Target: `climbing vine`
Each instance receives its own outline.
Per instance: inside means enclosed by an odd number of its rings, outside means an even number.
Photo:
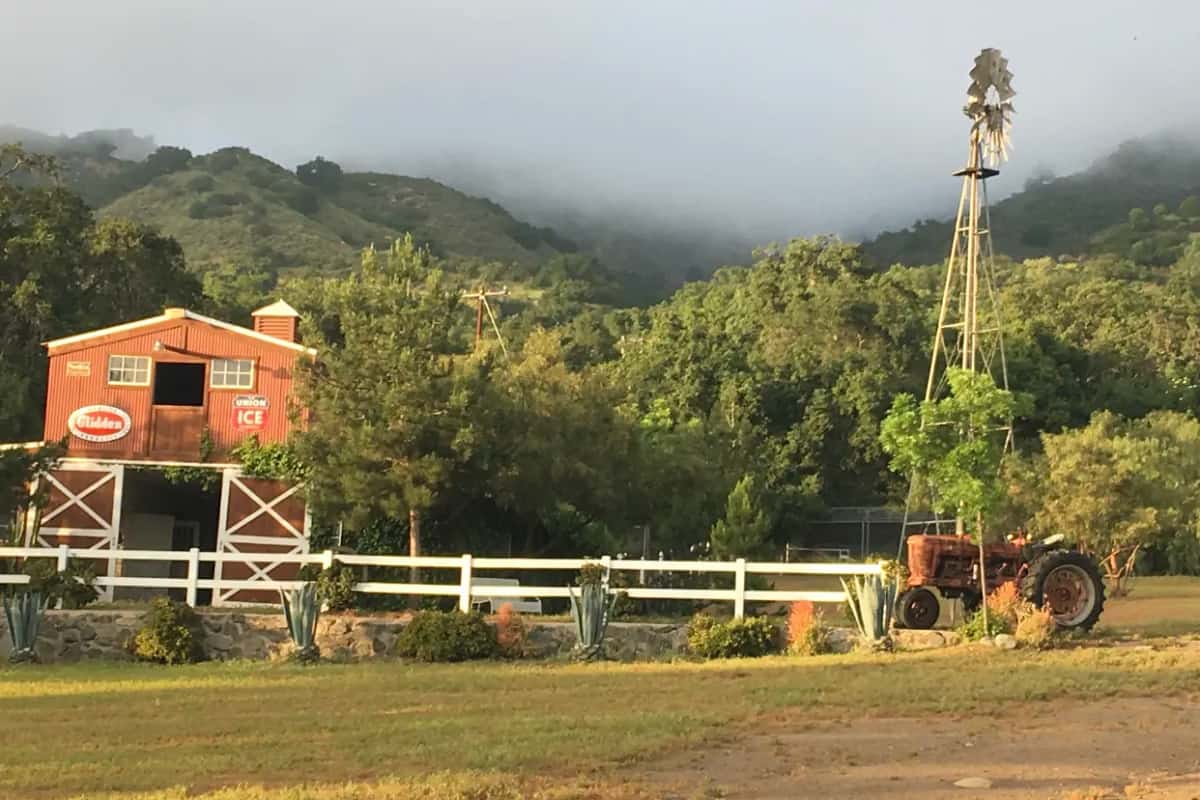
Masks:
[[[231,450],[231,454],[240,462],[244,474],[252,477],[304,481],[308,473],[308,468],[289,445],[282,443],[261,444],[257,437],[252,435],[244,440]]]

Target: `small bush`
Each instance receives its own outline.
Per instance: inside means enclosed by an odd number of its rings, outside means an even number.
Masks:
[[[1034,611],[1033,606],[1022,598],[1015,582],[1005,582],[987,596],[988,620],[987,630],[984,629],[982,611],[978,610],[973,614],[959,627],[958,632],[965,641],[976,641],[1002,634],[1014,634],[1020,620]]]
[[[1034,649],[1047,649],[1052,647],[1058,630],[1053,618],[1050,608],[1034,609],[1031,605],[1027,613],[1023,613],[1016,627],[1014,635],[1020,645]]]
[[[1012,632],[1013,627],[1005,618],[992,614],[988,615],[987,625],[985,629],[982,610],[975,610],[957,630],[960,637],[965,641],[976,641]]]
[[[191,178],[187,183],[188,189],[194,192],[207,192],[212,190],[215,186],[215,179],[210,175],[204,174],[200,174]]]
[[[29,590],[40,592],[48,605],[53,606],[61,600],[64,609],[81,609],[93,602],[100,596],[95,586],[96,575],[94,566],[77,560],[69,562],[67,569],[59,573],[55,562],[49,559],[30,559],[24,565],[23,572],[31,577]]]
[[[202,643],[204,634],[199,618],[189,606],[160,597],[153,602],[150,612],[144,617],[142,626],[133,639],[133,652],[138,659],[159,663],[170,664],[193,663],[204,659]]]
[[[512,659],[520,659],[529,655],[528,631],[524,618],[513,610],[511,603],[504,603],[499,608],[495,621],[495,634],[498,652],[501,657]]]
[[[354,571],[351,567],[337,564],[324,570],[310,563],[299,570],[298,579],[304,581],[314,581],[317,585],[317,596],[329,611],[341,611],[352,610],[355,606],[355,598],[353,588],[356,578]]]
[[[291,208],[299,213],[307,215],[315,213],[319,210],[320,203],[317,193],[307,187],[297,187],[289,190],[284,194],[284,202]]]
[[[189,205],[188,216],[194,219],[212,219],[230,216],[232,213],[230,206],[223,202],[211,200],[215,195],[208,198],[195,201]]]
[[[799,655],[817,655],[831,652],[831,629],[824,621],[823,614],[809,601],[797,601],[790,604],[788,620],[788,652]]]
[[[1021,598],[1016,581],[1010,581],[1000,585],[988,595],[987,601],[989,613],[1004,620],[1010,629],[1004,632],[1010,632],[1016,627],[1018,618],[1028,603]]]
[[[727,658],[757,657],[780,651],[779,631],[771,620],[765,617],[749,617],[721,622],[708,615],[698,614],[692,620],[689,627],[688,644],[692,652],[706,659]]]
[[[488,658],[496,654],[497,644],[492,629],[478,612],[465,613],[460,611],[443,612],[439,611],[423,611],[415,614],[397,638],[396,653],[401,656],[427,662],[452,662]]]

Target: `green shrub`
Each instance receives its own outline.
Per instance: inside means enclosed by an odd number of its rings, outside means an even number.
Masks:
[[[205,157],[206,166],[213,172],[220,173],[225,172],[234,168],[238,165],[239,158],[239,154],[250,152],[244,148],[232,147],[227,147],[212,153]]]
[[[452,662],[488,658],[496,654],[497,646],[493,630],[478,612],[465,613],[460,611],[443,612],[439,611],[423,611],[415,614],[397,638],[396,653],[401,656],[427,662]]]
[[[246,177],[247,181],[256,188],[264,189],[268,188],[274,184],[276,180],[276,176],[272,175],[267,171],[259,169],[254,169],[247,172]]]
[[[309,564],[300,569],[298,576],[298,580],[315,582],[317,587],[317,597],[331,611],[345,611],[355,608],[355,595],[352,587],[356,580],[355,572],[351,567],[338,564],[323,570],[316,565]]]
[[[1020,645],[1034,649],[1048,649],[1053,646],[1058,630],[1049,607],[1038,609],[1030,607],[1020,618],[1016,626],[1014,635]]]
[[[159,597],[153,603],[133,641],[133,652],[138,659],[159,663],[170,664],[192,663],[203,660],[204,654],[202,643],[204,635],[200,619],[189,606]]]
[[[205,174],[200,174],[191,178],[187,184],[188,189],[194,192],[207,192],[212,190],[215,186],[215,180],[211,175]]]
[[[226,217],[232,214],[230,206],[219,200],[213,200],[211,195],[209,198],[198,200],[190,204],[188,211],[189,218],[198,219],[208,219]]]
[[[27,589],[40,593],[49,607],[53,607],[61,600],[64,609],[80,609],[95,601],[100,596],[95,586],[96,575],[94,566],[79,560],[69,561],[66,571],[58,572],[56,563],[50,559],[30,559],[25,562],[22,572],[32,577]]]
[[[708,615],[698,614],[692,620],[689,627],[688,644],[692,652],[706,659],[724,658],[758,657],[777,652],[781,649],[779,630],[768,617],[748,617],[726,621],[720,621]]]
[[[286,192],[283,198],[285,203],[294,210],[302,214],[309,215],[317,212],[320,205],[318,195],[311,188],[301,186],[293,188]]]
[[[977,641],[987,638],[991,638],[999,634],[1009,634],[1013,632],[1014,625],[1007,617],[993,613],[989,613],[987,626],[985,629],[982,610],[977,610],[956,630],[964,641]]]

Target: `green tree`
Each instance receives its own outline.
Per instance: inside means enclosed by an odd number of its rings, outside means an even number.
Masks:
[[[56,183],[57,169],[54,160],[27,154],[18,147],[0,146],[0,310],[0,441],[34,438],[39,434],[46,375],[45,353],[41,341],[161,312],[165,305],[191,305],[199,298],[199,282],[186,270],[179,244],[139,225],[115,219],[97,223],[81,198]]]
[[[41,508],[46,501],[48,490],[45,485],[35,486],[35,479],[56,464],[63,451],[61,445],[47,445],[28,449],[22,448],[0,450],[0,543],[15,546],[22,546],[24,542],[19,541],[19,533],[28,514]]]
[[[205,312],[216,318],[244,325],[249,324],[251,312],[269,302],[277,283],[277,273],[273,268],[256,266],[241,267],[227,262],[204,273],[202,278]]]
[[[1195,195],[1190,195],[1181,202],[1178,209],[1179,215],[1185,219],[1193,219],[1200,218],[1200,198]]]
[[[1143,208],[1132,208],[1128,214],[1128,223],[1131,229],[1136,232],[1148,230],[1150,226],[1150,219]]]
[[[737,482],[729,494],[724,518],[714,524],[709,535],[714,556],[720,559],[746,558],[762,555],[767,547],[769,534],[772,526],[768,517],[760,507],[753,477],[748,475]]]
[[[320,360],[301,366],[299,393],[312,421],[297,438],[297,453],[313,469],[308,494],[317,513],[361,527],[377,517],[409,517],[410,553],[421,553],[420,515],[434,505],[453,472],[456,453],[471,437],[472,377],[455,369],[452,334],[458,315],[459,289],[442,274],[432,256],[407,237],[381,256],[372,249],[364,253],[361,270],[348,278],[320,280],[312,294],[301,299],[308,341],[322,350]]]
[[[1200,423],[1190,416],[1172,412],[1156,412],[1137,420],[1127,420],[1108,412],[1100,412],[1084,428],[1043,436],[1044,456],[1038,483],[1041,504],[1032,523],[1042,534],[1065,533],[1104,564],[1110,578],[1119,581],[1126,577],[1140,551],[1153,549],[1169,572],[1200,573]]]
[[[296,167],[296,175],[301,182],[322,192],[335,192],[340,186],[343,175],[341,167],[336,163],[319,156],[312,160]]]
[[[995,432],[1011,422],[1023,405],[1013,393],[998,388],[989,375],[953,368],[948,373],[949,395],[941,399],[919,403],[910,395],[898,395],[882,425],[880,435],[883,448],[891,457],[891,469],[903,475],[916,475],[930,486],[932,507],[940,514],[952,514],[972,525],[981,541],[987,534],[985,526],[987,519],[1003,502],[1005,489],[1000,477],[1005,451],[1004,437]]]

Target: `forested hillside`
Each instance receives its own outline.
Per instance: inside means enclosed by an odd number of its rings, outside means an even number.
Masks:
[[[803,238],[760,252],[751,265],[726,267],[655,305],[622,309],[622,278],[586,255],[557,252],[525,271],[521,294],[500,304],[496,331],[474,346],[473,309],[461,296],[488,272],[478,261],[440,253],[409,236],[357,254],[358,269],[274,273],[225,264],[194,278],[174,240],[117,217],[111,203],[97,220],[76,195],[49,182],[20,179],[49,166],[28,161],[0,185],[0,303],[0,441],[36,437],[44,362],[40,341],[180,303],[239,321],[255,305],[283,295],[302,312],[305,339],[323,353],[319,366],[303,374],[303,398],[317,413],[292,454],[309,475],[314,507],[325,521],[346,521],[345,542],[364,550],[403,550],[408,511],[419,513],[430,552],[561,554],[616,552],[634,526],[650,525],[655,549],[678,554],[707,550],[722,556],[765,556],[828,506],[901,502],[905,482],[891,470],[879,442],[880,424],[897,394],[922,390],[942,272],[940,259],[880,269],[864,248],[829,238]],[[1200,571],[1200,478],[1182,477],[1170,501],[1143,488],[1177,476],[1200,476],[1191,442],[1200,436],[1191,414],[1200,402],[1200,238],[1194,235],[1197,201],[1179,199],[1179,188],[1161,206],[1154,201],[1090,232],[1083,256],[998,260],[1011,384],[1030,399],[1017,425],[1026,472],[1055,490],[1025,489],[1019,525],[1070,509],[1103,508],[1088,492],[1130,498],[1139,515],[1136,530],[1169,534],[1170,569]],[[326,162],[312,162],[295,177],[240,150],[199,157],[161,149],[143,164],[176,163],[135,192],[212,195],[298,187],[318,194],[318,209],[300,217],[330,221],[342,211],[370,230],[369,208],[324,200],[327,192],[398,191],[384,176],[341,176]],[[1093,444],[1114,429],[1146,449],[1109,452]],[[1047,214],[1048,226],[1081,231],[1082,224]],[[1124,425],[1098,412],[1136,420],[1155,414],[1153,425]],[[1058,436],[1047,458],[1042,458],[1043,436]],[[131,281],[150,286],[143,294],[124,291]],[[1144,471],[1164,480],[1131,482]],[[68,287],[92,286],[86,299]]]
[[[1045,175],[1030,180],[1023,191],[992,205],[991,214],[996,250],[1016,259],[1044,256],[1079,256],[1108,251],[1112,240],[1096,238],[1099,233],[1128,220],[1132,209],[1142,208],[1146,213],[1158,205],[1173,212],[1187,197],[1200,196],[1200,141],[1171,136],[1159,136],[1125,143],[1082,173],[1060,177]],[[951,236],[954,197],[947,196],[947,216],[937,219],[925,219],[904,230],[882,233],[864,245],[867,256],[876,265],[935,263],[945,259]],[[1163,257],[1145,253],[1148,258],[1139,263],[1163,262]]]
[[[102,130],[72,138],[52,137],[18,129],[0,128],[0,139],[32,138],[31,151],[53,153],[61,162],[63,178],[104,218],[121,217],[152,225],[182,243],[192,268],[200,272],[224,263],[277,270],[341,271],[357,264],[359,249],[372,243],[381,246],[407,233],[439,255],[515,265],[529,271],[553,255],[575,253],[579,247],[549,229],[527,225],[487,199],[473,198],[431,180],[373,173],[343,173],[336,164],[319,158],[293,171],[236,146],[197,156],[179,147],[159,147],[139,161],[117,156],[118,143],[127,140]]]

